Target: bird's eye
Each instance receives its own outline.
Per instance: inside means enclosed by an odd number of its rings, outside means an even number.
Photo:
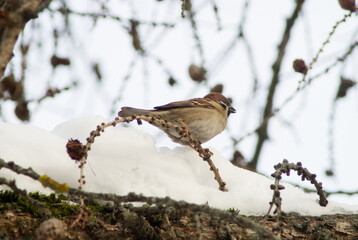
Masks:
[[[219,101],[219,104],[225,109],[227,109],[228,105],[227,107],[227,104],[223,103],[225,102]]]

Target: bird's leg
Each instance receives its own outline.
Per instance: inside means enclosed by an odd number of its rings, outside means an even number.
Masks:
[[[212,156],[213,156],[213,153],[207,148],[203,149]]]
[[[183,132],[182,137],[185,137],[189,135],[189,127],[188,126],[183,120],[179,119],[180,120],[176,120],[183,126],[184,134]]]
[[[176,120],[182,125],[184,129],[184,133],[181,134],[181,137],[185,137],[189,135],[189,129],[188,125],[182,120],[180,119]],[[211,156],[214,154],[207,148],[203,150],[205,150],[209,155],[210,153],[210,157]],[[190,144],[187,144],[189,147],[196,151],[198,151],[195,147]]]

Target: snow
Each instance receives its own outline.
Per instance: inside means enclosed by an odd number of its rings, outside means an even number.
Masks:
[[[202,160],[195,151],[188,147],[178,146],[173,149],[165,148],[157,149],[155,139],[150,135],[129,127],[118,126],[109,128],[96,139],[88,156],[88,163],[85,167],[85,191],[108,193],[124,195],[130,192],[141,193],[147,196],[167,197],[198,204],[208,203],[209,206],[225,210],[232,208],[239,210],[242,215],[263,215],[267,213],[273,192],[269,187],[275,180],[234,166],[217,151],[212,147],[208,146],[214,154],[212,159],[219,170],[222,178],[227,184],[228,192],[221,192],[207,163]],[[65,146],[69,138],[79,139],[83,144],[91,131],[102,122],[108,122],[104,118],[97,116],[74,119],[60,124],[51,132],[46,131],[29,125],[5,123],[0,123],[0,157],[6,161],[13,161],[23,167],[31,167],[40,174],[46,174],[60,183],[66,183],[73,187],[78,187],[79,170],[77,165],[67,155]],[[316,215],[341,213],[346,214],[358,213],[358,205],[348,205],[330,201],[326,208],[318,205],[318,195],[306,194],[301,190],[289,184],[282,184],[286,187],[281,193],[283,201],[282,210],[288,212],[294,212],[304,215]],[[19,187],[24,188],[30,191],[51,192],[49,189],[45,189],[37,182],[27,177],[15,174],[3,167],[0,171],[0,176],[10,179],[15,179]],[[142,127],[152,127],[146,124]]]

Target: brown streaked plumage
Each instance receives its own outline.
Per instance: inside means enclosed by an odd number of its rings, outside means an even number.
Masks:
[[[183,101],[174,102],[161,106],[154,107],[154,110],[147,110],[128,107],[123,107],[119,113],[119,117],[128,117],[134,114],[139,115],[145,115],[154,116],[168,121],[180,127],[183,127],[191,132],[194,138],[203,143],[208,141],[220,133],[225,129],[229,115],[236,112],[234,108],[231,105],[228,99],[219,93],[211,93],[202,98],[195,98]],[[166,132],[169,137],[175,142],[185,145],[191,145],[183,138],[173,129],[169,128],[164,128],[160,125],[153,123],[151,124]]]

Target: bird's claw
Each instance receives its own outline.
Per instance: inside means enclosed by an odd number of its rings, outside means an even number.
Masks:
[[[206,153],[207,152],[209,154],[211,155],[209,156],[213,156],[213,153],[207,148],[204,149]]]

